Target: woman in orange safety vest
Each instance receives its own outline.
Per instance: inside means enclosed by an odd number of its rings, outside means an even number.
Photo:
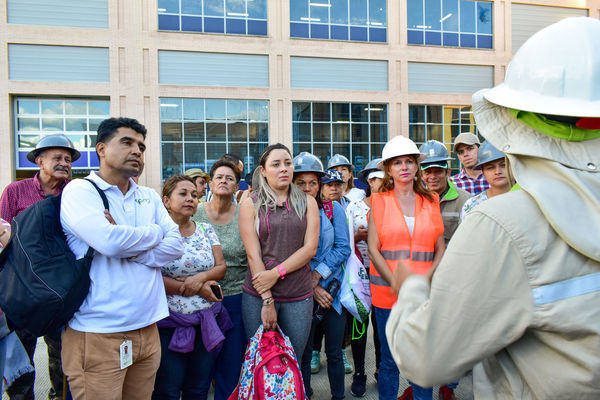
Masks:
[[[422,182],[419,164],[425,157],[411,140],[402,136],[396,136],[386,144],[382,153],[382,160],[377,167],[385,171],[382,192],[372,194],[368,228],[368,250],[371,263],[371,288],[373,309],[377,323],[382,355],[379,373],[379,400],[396,400],[399,386],[399,371],[391,355],[385,333],[386,323],[397,297],[391,287],[392,277],[399,263],[403,263],[414,273],[425,275],[432,275],[445,250],[443,234],[444,229],[437,194],[426,189]],[[422,388],[412,383],[399,399],[432,399],[432,388]]]

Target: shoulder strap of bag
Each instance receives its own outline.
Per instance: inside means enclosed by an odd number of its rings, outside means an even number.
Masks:
[[[108,200],[104,192],[99,188],[97,184],[90,179],[86,178],[84,178],[84,179],[92,184],[99,194],[103,202],[103,204],[106,210],[109,210],[109,205]],[[87,252],[86,253],[85,258],[92,259],[94,254],[94,249],[91,247],[89,247]]]

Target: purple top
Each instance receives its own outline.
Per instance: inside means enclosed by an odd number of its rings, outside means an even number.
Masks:
[[[175,328],[175,330],[168,347],[172,351],[182,353],[188,353],[193,351],[194,347],[196,331],[195,327],[199,325],[202,336],[203,343],[207,351],[219,350],[225,338],[224,333],[234,326],[225,308],[220,301],[207,309],[203,309],[191,314],[183,314],[171,311],[169,316],[157,322],[158,328]]]
[[[261,248],[262,260],[267,270],[275,268],[304,245],[304,238],[307,228],[306,211],[302,220],[287,204],[283,206],[277,206],[274,211],[261,209],[259,213],[260,220],[258,236]],[[312,284],[310,263],[295,271],[286,274],[284,279],[279,279],[271,289],[274,300],[282,302],[300,300],[310,297],[312,293]],[[260,297],[251,284],[252,277],[251,272],[248,268],[243,286],[244,291],[256,297]]]

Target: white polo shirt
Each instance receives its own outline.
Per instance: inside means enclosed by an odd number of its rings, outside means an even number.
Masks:
[[[101,179],[94,171],[87,177],[96,183],[108,198],[110,212],[117,225],[110,224],[104,214],[104,208],[101,197],[91,183],[80,179],[74,180],[67,185],[62,193],[61,210],[61,221],[69,246],[78,259],[83,257],[90,246],[96,249],[90,271],[90,291],[80,308],[69,322],[70,327],[79,331],[99,333],[113,333],[138,329],[149,325],[169,315],[160,267],[180,257],[183,253],[183,245],[179,229],[168,214],[158,194],[152,189],[140,186],[130,179],[130,188],[124,196],[119,188]]]

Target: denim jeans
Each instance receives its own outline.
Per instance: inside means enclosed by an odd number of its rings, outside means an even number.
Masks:
[[[289,337],[297,359],[300,360],[304,351],[310,332],[312,320],[313,300],[312,296],[307,299],[287,302],[275,302],[275,306],[277,314],[277,322],[283,333]],[[244,292],[242,296],[242,307],[244,327],[246,332],[247,339],[249,339],[254,335],[261,324],[262,299]]]
[[[381,362],[380,366],[378,387],[380,400],[396,400],[398,395],[400,373],[397,366],[391,354],[385,332],[387,321],[392,310],[373,307],[373,311],[377,321],[377,328],[379,336],[379,340],[381,345]],[[413,390],[413,399],[418,400],[431,400],[433,395],[433,388],[423,388],[411,382],[409,382]]]
[[[243,323],[242,312],[242,294],[224,297],[223,305],[226,309],[233,323],[233,328],[226,332],[226,337],[221,350],[216,360],[213,372],[215,380],[215,400],[227,400],[236,387],[238,383],[243,362],[247,341]]]
[[[160,365],[157,374],[152,399],[157,400],[200,400],[207,399],[211,381],[211,373],[216,355],[207,351],[203,343],[200,328],[196,326],[196,334],[193,352],[187,353],[180,353],[169,350],[168,347],[175,328],[159,328],[162,355]]]
[[[307,393],[311,393],[311,369],[310,365],[313,347],[313,341],[317,327],[321,327],[325,337],[325,351],[327,358],[327,371],[329,380],[332,399],[336,400],[344,398],[344,388],[345,376],[344,367],[341,350],[344,337],[346,314],[346,310],[342,307],[342,315],[339,314],[331,307],[325,314],[319,324],[312,323],[310,337],[303,353],[301,366],[305,389]],[[316,301],[313,307],[317,307]]]

